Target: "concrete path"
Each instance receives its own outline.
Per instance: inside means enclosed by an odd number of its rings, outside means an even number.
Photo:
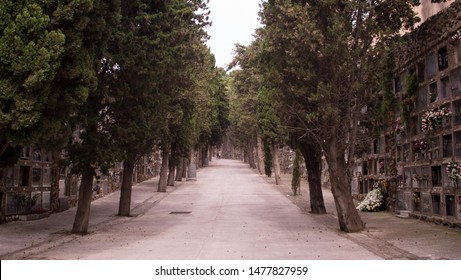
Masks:
[[[312,215],[303,210],[308,206],[306,194],[291,198],[288,185],[274,187],[271,180],[257,174],[242,162],[219,159],[212,162],[210,167],[201,169],[198,173],[198,180],[179,183],[176,187],[170,188],[168,193],[156,193],[156,178],[133,187],[133,217],[116,217],[119,196],[117,192],[93,202],[91,215],[89,235],[79,236],[69,234],[76,209],[52,215],[47,219],[25,222],[19,221],[0,225],[0,259],[174,259],[189,260],[212,259],[281,259],[339,260],[344,259],[360,260],[365,259],[461,259],[461,231],[409,219],[403,220],[386,213],[364,213],[363,217],[369,227],[362,233],[348,234],[339,232],[330,191],[324,193],[329,215]]]

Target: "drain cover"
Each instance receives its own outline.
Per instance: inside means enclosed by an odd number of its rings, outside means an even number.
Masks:
[[[192,212],[190,211],[175,211],[173,212],[168,213],[171,214],[177,214],[175,215],[180,214],[189,214]]]

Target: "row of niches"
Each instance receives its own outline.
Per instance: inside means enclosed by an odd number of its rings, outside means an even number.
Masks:
[[[6,192],[5,215],[18,215],[34,213],[39,214],[45,212],[47,212],[50,208],[51,191],[35,191],[29,192],[23,191],[25,192]]]
[[[361,162],[361,166],[358,166],[355,171],[355,175],[359,180],[364,179],[373,179],[386,178],[394,180],[401,180],[401,185],[407,187],[457,187],[461,187],[461,160],[458,161],[450,157],[447,157],[440,162],[436,162],[430,159],[414,162],[410,165],[406,165],[398,164],[403,171],[397,172],[397,174],[392,174],[390,169],[391,163],[390,159],[384,158],[364,160]]]
[[[426,191],[416,191],[410,192],[406,191],[399,194],[397,199],[398,209],[405,210],[410,210],[415,212],[419,212],[425,215],[435,216],[458,217],[461,215],[460,208],[461,210],[461,205],[459,202],[459,197],[453,194],[449,194],[433,193]]]
[[[39,162],[41,161],[44,162],[50,162],[53,160],[52,155],[52,153],[43,149],[40,146],[36,145],[35,146],[27,147],[22,147],[20,153],[20,159],[23,160]]]
[[[408,82],[411,82],[411,75],[414,74],[414,82],[422,86],[426,86],[427,90],[439,91],[436,89],[440,89],[441,97],[444,98],[449,95],[449,91],[454,92],[460,91],[459,70],[452,70],[461,65],[461,46],[458,41],[456,44],[448,44],[430,52],[421,60],[401,73],[396,77],[394,77],[393,88],[395,94],[404,97],[407,93],[406,91]],[[433,82],[439,78],[439,84],[435,83]],[[450,80],[452,81],[451,86],[450,85]]]
[[[363,176],[372,176],[376,175],[381,176],[389,176],[390,172],[389,167],[389,162],[387,159],[381,158],[377,158],[379,159],[373,159],[363,160],[361,163],[361,167],[357,168],[356,175],[359,179]]]
[[[413,93],[408,95],[402,93],[399,99],[402,103],[395,103],[394,109],[394,114],[398,116],[403,115],[405,111],[412,113],[419,112],[443,105],[455,99],[461,98],[461,68],[457,68],[450,73],[450,75],[440,77],[439,79],[434,79],[427,83],[418,86],[417,90]]]
[[[43,165],[16,165],[12,167],[8,167],[3,169],[3,183],[5,187],[10,188],[16,187],[29,188],[29,187],[36,188],[46,188],[51,187],[51,169],[50,165],[46,164],[47,165],[41,164]]]
[[[442,187],[446,189],[461,189],[461,183],[460,179],[453,175],[449,166],[450,163],[446,163],[439,165],[423,165],[419,166],[407,167],[403,168],[401,184],[400,183],[399,187],[404,188],[412,188],[425,189],[437,187]]]
[[[396,159],[398,163],[403,163],[422,162],[432,160],[450,159],[454,157],[458,158],[461,157],[461,131],[454,131],[456,132],[433,136],[417,140],[397,146],[397,152]]]
[[[447,130],[456,129],[461,126],[461,98],[452,102],[447,103],[442,106],[431,108],[411,115],[407,120],[402,117],[398,117],[395,119],[393,128],[396,135],[397,142],[407,141],[409,137],[426,138],[432,135],[442,133]]]

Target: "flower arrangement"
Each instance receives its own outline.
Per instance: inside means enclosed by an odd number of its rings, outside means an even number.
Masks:
[[[446,172],[451,179],[454,180],[461,179],[461,165],[460,163],[453,160],[451,160],[449,164],[448,164],[446,168]]]
[[[49,211],[43,208],[36,208],[32,210],[32,213],[35,214],[42,214],[47,212]]]
[[[17,194],[17,198],[19,205],[24,206],[34,206],[37,202],[40,197],[38,194],[35,194],[31,197],[29,194],[29,193],[22,192]]]
[[[451,40],[456,40],[460,38],[461,36],[461,30],[457,30],[451,37]]]
[[[423,151],[427,149],[427,142],[423,140],[419,141],[416,141],[414,144],[414,150],[415,152],[419,152]]]
[[[378,182],[378,184],[383,192],[386,192],[388,188],[388,183],[387,179],[383,178],[381,178]]]
[[[379,188],[375,187],[372,191],[369,192],[365,198],[356,208],[357,210],[362,211],[366,211],[375,212],[379,211],[383,202],[383,196]]]
[[[415,181],[419,182],[424,181],[428,181],[429,177],[426,175],[424,175],[414,174],[412,178]]]
[[[405,128],[405,124],[402,121],[400,117],[398,117],[395,121],[395,133],[399,134],[403,132]]]
[[[421,127],[422,131],[429,131],[434,130],[434,128],[435,124],[440,123],[444,117],[448,117],[452,115],[452,113],[450,109],[445,107],[443,108],[439,108],[428,111],[423,114],[422,119]]]

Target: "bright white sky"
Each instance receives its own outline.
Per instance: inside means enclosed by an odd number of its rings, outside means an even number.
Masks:
[[[209,6],[210,10],[210,21],[212,21],[212,26],[207,30],[211,38],[207,43],[216,58],[216,66],[225,68],[232,60],[235,43],[245,45],[249,45],[253,40],[254,30],[261,26],[258,15],[259,9],[259,5],[263,0],[210,0]]]

